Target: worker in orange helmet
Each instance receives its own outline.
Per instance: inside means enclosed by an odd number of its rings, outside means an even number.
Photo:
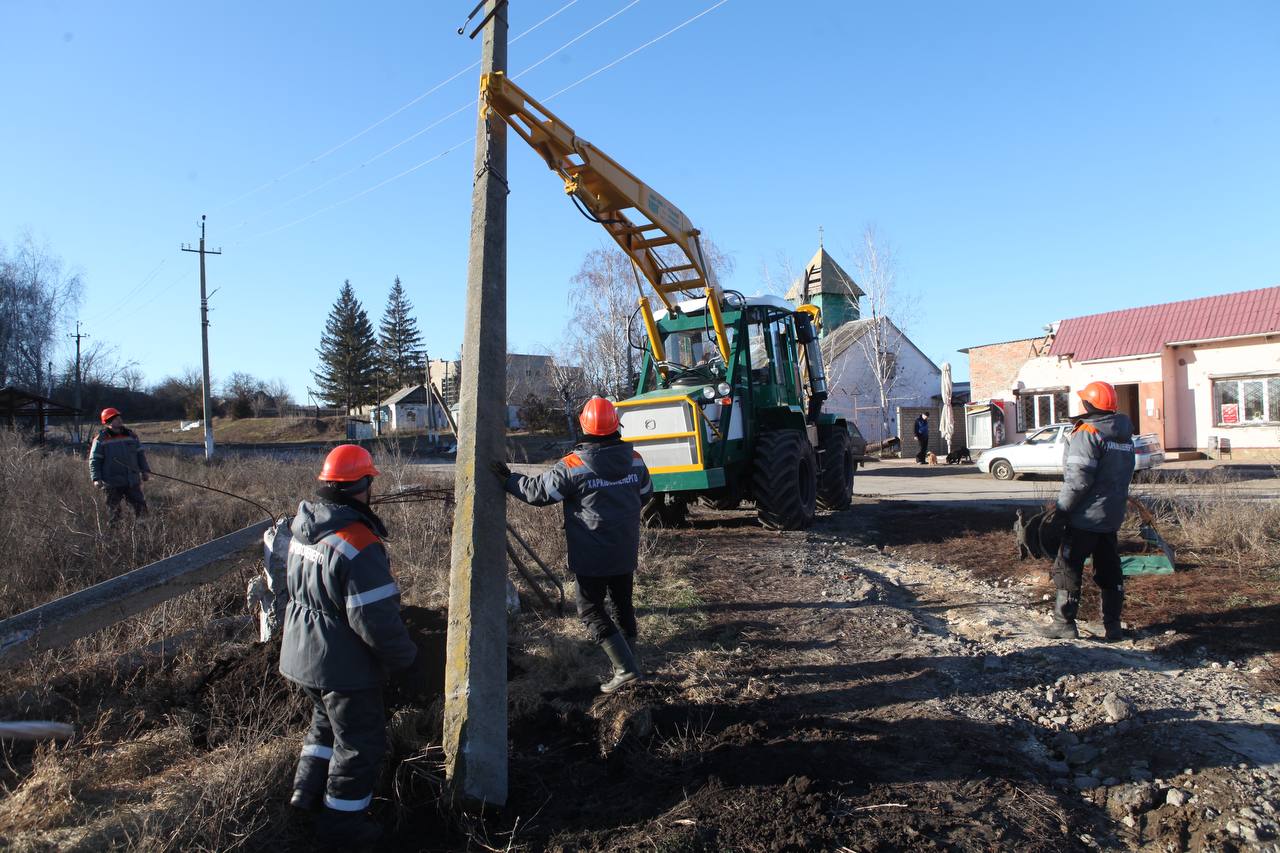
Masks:
[[[1064,481],[1055,505],[1043,521],[1051,535],[1060,534],[1062,540],[1051,572],[1057,591],[1052,623],[1040,632],[1053,639],[1078,639],[1076,620],[1082,584],[1084,562],[1092,556],[1095,583],[1099,586],[1105,641],[1114,642],[1123,639],[1121,616],[1124,596],[1123,577],[1116,535],[1126,515],[1129,486],[1135,466],[1132,422],[1128,416],[1117,411],[1117,394],[1112,384],[1096,380],[1078,392],[1086,412],[1077,419],[1064,451]]]
[[[345,850],[375,844],[382,832],[367,813],[386,743],[383,689],[388,677],[409,678],[418,653],[400,614],[400,596],[382,540],[388,532],[370,506],[370,493],[378,471],[367,449],[347,443],[334,448],[324,460],[316,501],[301,501],[292,524],[287,569],[288,603],[285,616],[280,657],[280,673],[301,687],[313,703],[312,724],[303,742],[290,803],[297,808],[317,812],[317,829],[325,841]]]
[[[93,439],[89,454],[90,478],[95,487],[105,492],[111,521],[119,520],[121,500],[127,501],[137,517],[147,513],[147,506],[141,484],[150,478],[151,470],[137,434],[125,426],[121,412],[113,407],[106,407],[100,414],[102,428]]]
[[[581,413],[582,441],[548,471],[536,477],[512,473],[506,463],[494,462],[493,470],[509,493],[536,507],[563,501],[569,570],[576,578],[576,604],[579,615],[612,664],[612,677],[601,685],[601,692],[610,693],[642,676],[636,653],[638,631],[633,602],[633,577],[638,565],[639,536],[642,506],[653,492],[645,461],[621,439],[619,415],[612,402],[597,396],[587,401]],[[619,624],[615,624],[606,607],[606,598],[612,601]]]

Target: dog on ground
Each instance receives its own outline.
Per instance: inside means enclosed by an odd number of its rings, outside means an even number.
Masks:
[[[973,461],[968,447],[961,447],[949,452],[946,456],[946,463],[949,464],[971,463]]]
[[[932,465],[937,465],[938,463],[937,454],[930,450],[927,454],[927,464]]]

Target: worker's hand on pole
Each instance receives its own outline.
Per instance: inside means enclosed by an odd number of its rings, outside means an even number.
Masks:
[[[490,465],[490,469],[497,478],[504,483],[511,476],[512,472],[506,461],[495,460]]]
[[[96,488],[100,490],[105,490],[106,486],[105,482],[98,480],[94,480],[92,485]]]

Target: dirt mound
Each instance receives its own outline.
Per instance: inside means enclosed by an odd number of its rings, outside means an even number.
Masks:
[[[284,734],[305,724],[309,717],[309,702],[279,673],[280,640],[254,644],[241,651],[217,658],[195,691],[194,709],[203,723],[203,731],[197,731],[197,743],[210,748],[218,746],[231,736],[249,720],[275,733]]]

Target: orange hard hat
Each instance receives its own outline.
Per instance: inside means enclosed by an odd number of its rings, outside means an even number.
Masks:
[[[611,401],[594,395],[584,406],[579,419],[582,430],[588,435],[599,436],[605,436],[610,435],[618,431],[620,423],[617,410]]]
[[[100,417],[101,423],[105,425],[112,419],[121,415],[121,413],[116,409],[112,407],[109,407],[102,410]]]
[[[1117,409],[1117,396],[1115,388],[1109,383],[1102,381],[1095,381],[1090,383],[1078,392],[1079,397],[1097,409],[1114,413]]]
[[[365,448],[352,444],[344,444],[336,447],[327,455],[318,479],[327,482],[354,482],[366,477],[378,476],[380,472],[374,464],[371,454]]]

